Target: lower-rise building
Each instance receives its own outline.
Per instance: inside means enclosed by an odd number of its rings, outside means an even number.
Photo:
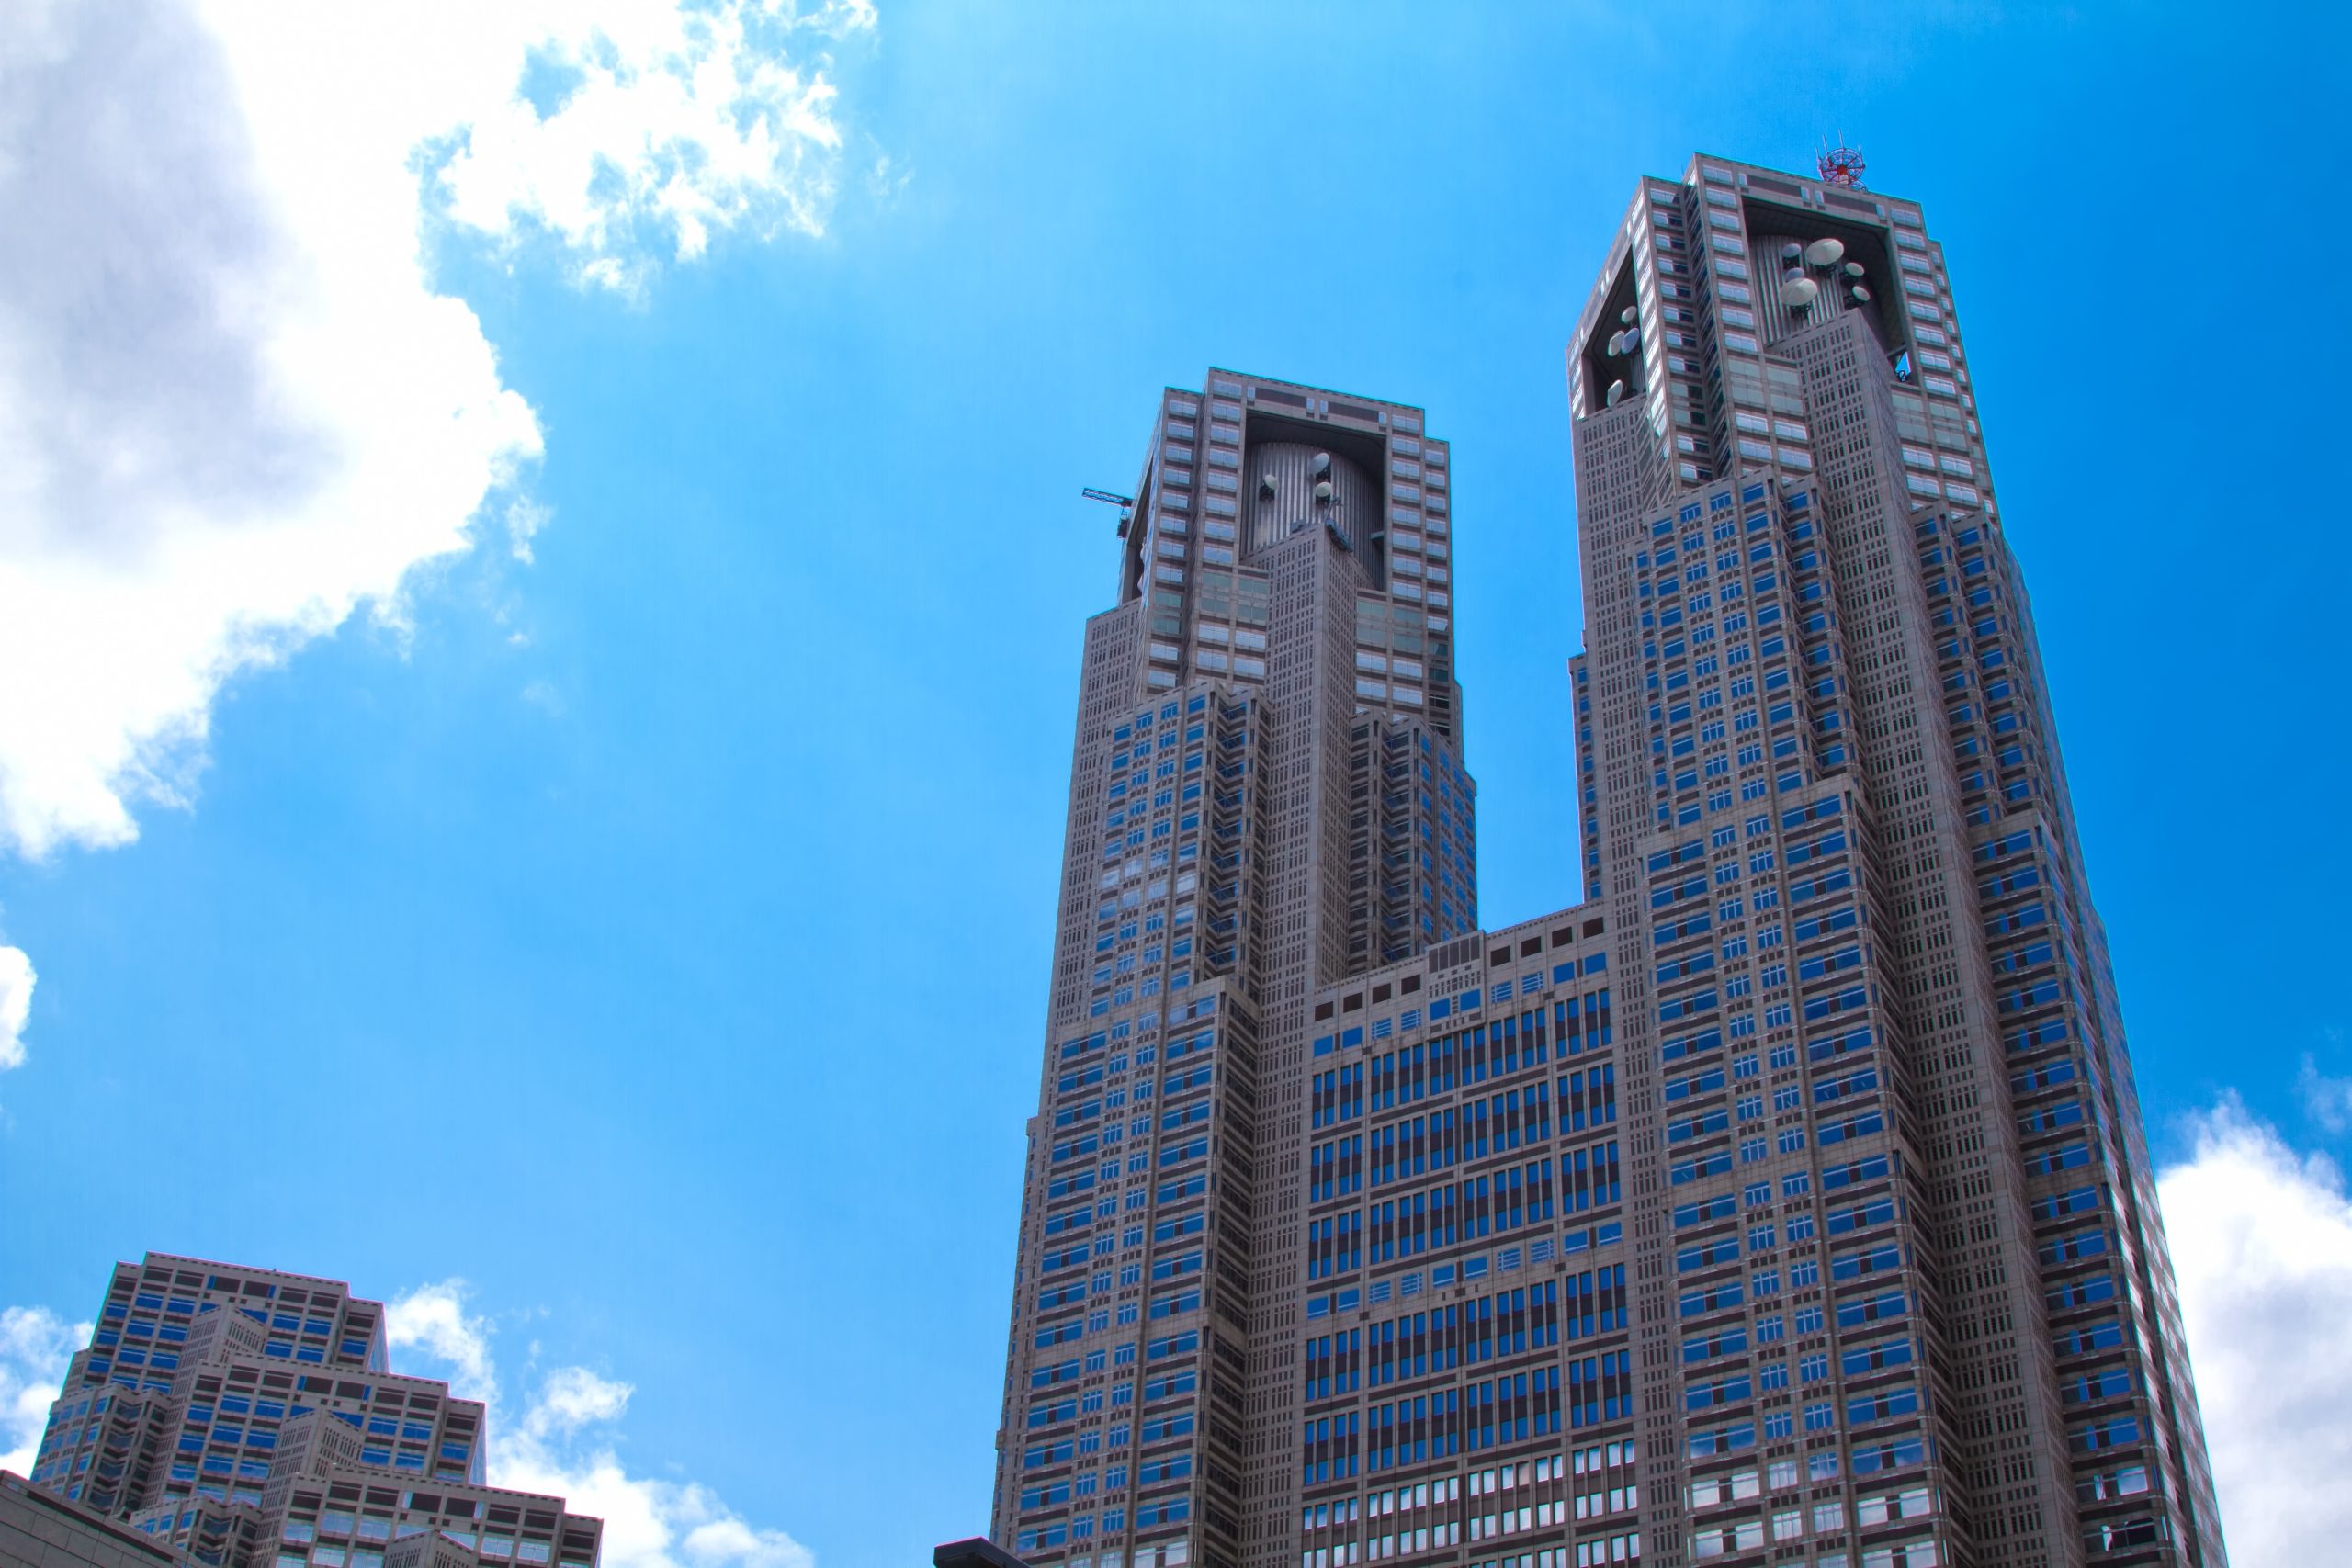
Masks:
[[[435,1568],[451,1555],[520,1568],[596,1568],[602,1522],[568,1511],[563,1499],[491,1487],[484,1483],[485,1410],[481,1402],[452,1396],[446,1382],[392,1373],[387,1359],[382,1303],[355,1297],[343,1282],[150,1252],[141,1262],[116,1265],[87,1345],[74,1356],[38,1450],[30,1481],[97,1519],[115,1521],[175,1561],[211,1568],[393,1568],[397,1562]]]

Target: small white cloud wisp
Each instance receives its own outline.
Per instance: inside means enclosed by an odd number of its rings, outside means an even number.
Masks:
[[[58,1394],[71,1355],[89,1340],[90,1324],[74,1325],[46,1308],[8,1307],[0,1310],[0,1468],[20,1474],[29,1474],[50,1406]]]
[[[2324,1132],[2339,1135],[2352,1131],[2352,1078],[2323,1072],[2314,1055],[2307,1052],[2302,1055],[2297,1080],[2297,1091],[2306,1115]]]
[[[28,954],[17,947],[0,945],[0,1072],[20,1066],[27,1057],[22,1036],[28,1021],[30,1002],[38,976]]]
[[[458,1393],[490,1404],[487,1475],[492,1484],[566,1497],[570,1508],[604,1519],[603,1561],[614,1568],[815,1568],[810,1551],[783,1530],[752,1526],[702,1483],[632,1473],[618,1454],[617,1429],[635,1391],[632,1385],[577,1366],[549,1370],[523,1392],[519,1412],[506,1407],[492,1352],[494,1324],[468,1311],[467,1285],[453,1280],[419,1287],[388,1303],[386,1333],[394,1349],[414,1353],[401,1360],[403,1370],[447,1373]]]
[[[2352,1466],[2352,1425],[2342,1416],[2352,1400],[2352,1204],[2341,1169],[2324,1154],[2299,1152],[2232,1097],[2194,1121],[2191,1156],[2160,1173],[2160,1193],[2231,1559],[2237,1568],[2273,1568],[2337,1560],[2352,1527],[2352,1492],[2342,1481]]]

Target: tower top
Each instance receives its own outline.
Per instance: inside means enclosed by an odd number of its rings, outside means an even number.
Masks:
[[[1839,144],[1833,147],[1825,140],[1815,162],[1819,175],[1825,182],[1850,188],[1860,188],[1866,165],[1860,151],[1844,143],[1841,132]]]

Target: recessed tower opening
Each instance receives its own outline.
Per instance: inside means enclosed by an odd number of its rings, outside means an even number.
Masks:
[[[1381,485],[1356,463],[1325,446],[1286,440],[1259,444],[1250,449],[1246,558],[1256,557],[1295,536],[1328,526],[1358,553],[1365,553],[1381,514]]]
[[[1583,346],[1579,371],[1585,382],[1586,410],[1596,412],[1628,400],[1637,400],[1645,388],[1643,327],[1637,304],[1634,268],[1629,265],[1622,268],[1609,293],[1603,310]]]

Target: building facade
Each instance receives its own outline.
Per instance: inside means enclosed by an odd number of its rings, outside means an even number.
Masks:
[[[1642,1401],[1652,1556],[1737,1555],[1767,1515],[1766,1550],[1853,1535],[1879,1514],[1889,1563],[2223,1562],[2213,1491],[2104,937],[2089,898],[2023,582],[2005,537],[1943,256],[1915,206],[1852,186],[1702,156],[1678,182],[1645,180],[1624,216],[1568,351],[1589,644],[1578,667],[1589,887],[1628,950],[1620,998],[1629,1107],[1640,1107],[1628,1179],[1655,1199],[1636,1220],[1636,1323],[1643,1358],[1673,1362],[1678,1398]],[[1723,1490],[1762,1465],[1760,1505]]]
[[[563,1500],[484,1485],[485,1406],[451,1394],[446,1383],[390,1371],[381,1303],[355,1297],[343,1282],[155,1253],[115,1267],[88,1344],[73,1357],[35,1457],[31,1482],[205,1568],[384,1568],[393,1543],[424,1532],[446,1537],[486,1562],[531,1568],[596,1568],[602,1523],[567,1511]]]
[[[1294,1376],[1308,1284],[1301,1272],[1309,1079],[1306,1028],[1315,987],[1475,930],[1474,789],[1460,762],[1460,694],[1453,678],[1450,466],[1418,410],[1216,370],[1200,390],[1165,393],[1121,540],[1117,604],[1088,624],[1040,1111],[1032,1131],[993,1534],[1030,1557],[1113,1554],[1141,1568],[1289,1553],[1300,1483],[1289,1461],[1303,1400]]]
[[[1571,661],[1585,903],[1545,919],[1481,932],[1453,628],[1451,463],[1417,409],[1227,372],[1163,396],[1119,552],[1118,604],[1088,625],[1040,1109],[1031,1127],[992,1534],[1031,1562],[1076,1568],[1426,1562],[1555,1568],[1634,1561],[1861,1568],[2226,1562],[2104,937],[2089,902],[2022,582],[2005,542],[1942,257],[1914,207],[1851,186],[1705,158],[1636,192],[1568,348],[1588,646]]]

